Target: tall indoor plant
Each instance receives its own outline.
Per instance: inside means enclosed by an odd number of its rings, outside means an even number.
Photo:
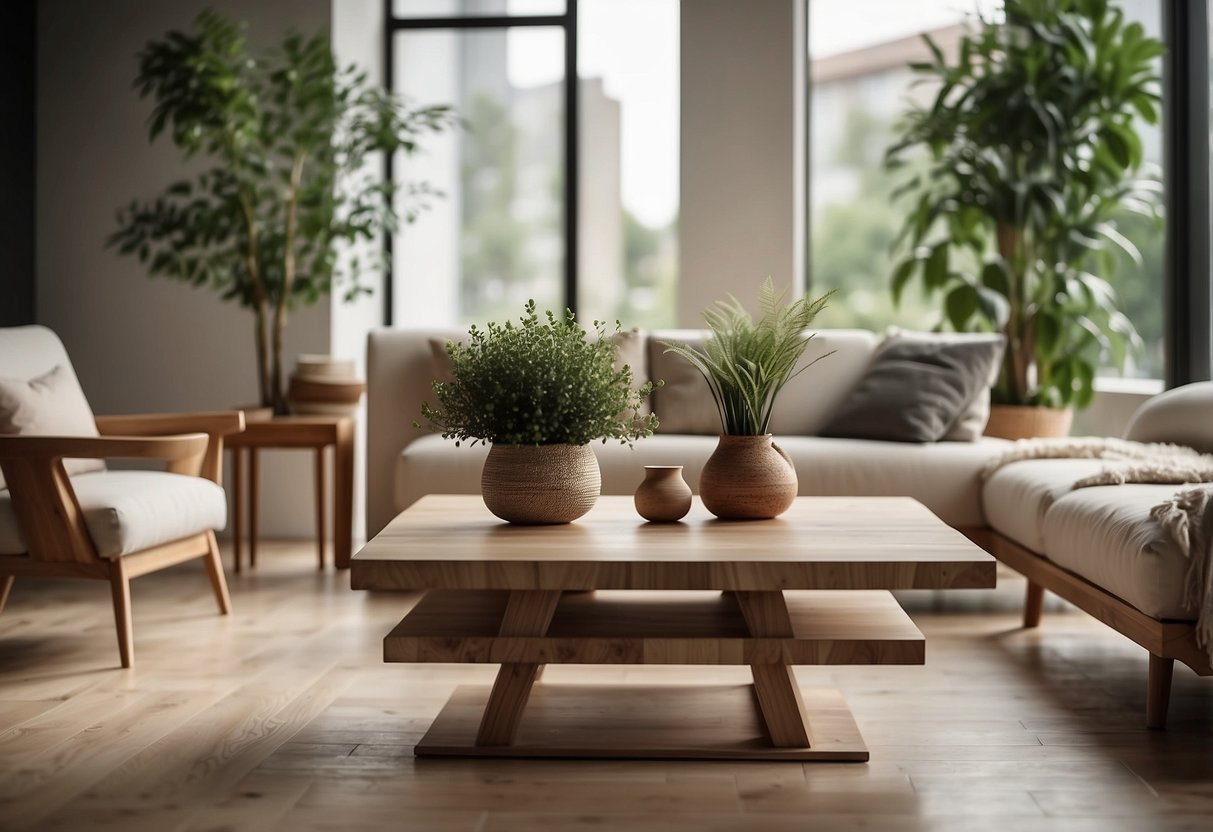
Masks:
[[[799,490],[794,465],[768,432],[776,397],[787,383],[822,357],[796,368],[814,336],[806,331],[831,295],[813,299],[807,296],[786,304],[787,291],[778,292],[769,276],[759,290],[760,317],[756,322],[736,298],[720,301],[703,313],[711,334],[701,351],[683,342],[665,342],[667,349],[689,361],[706,379],[721,420],[722,434],[700,477],[700,494],[705,506],[719,517],[733,519],[762,519],[776,516],[789,508]]]
[[[327,36],[287,36],[277,49],[262,57],[249,54],[242,26],[208,10],[201,13],[190,32],[171,31],[142,50],[134,87],[154,104],[148,125],[150,141],[165,133],[186,159],[201,158],[201,172],[175,182],[153,200],[135,200],[118,212],[118,227],[107,244],[147,265],[151,274],[210,288],[253,312],[260,402],[280,413],[286,410],[281,344],[290,309],[315,303],[344,278],[347,299],[368,290],[359,280],[363,262],[339,255],[343,246],[364,244],[414,218],[421,203],[398,207],[394,183],[386,182],[367,164],[375,153],[414,153],[423,137],[451,126],[454,114],[446,105],[413,109],[374,84],[354,66],[338,67]],[[421,183],[408,188],[410,198],[433,193]]]
[[[1140,265],[1138,249],[1118,230],[1118,220],[1131,213],[1159,218],[1158,182],[1137,177],[1144,155],[1135,120],[1157,123],[1160,101],[1155,64],[1164,47],[1107,0],[1006,0],[1000,17],[979,18],[977,29],[961,37],[953,61],[927,36],[932,61],[912,65],[923,80],[939,86],[932,100],[907,111],[898,141],[887,150],[886,166],[917,171],[898,189],[913,200],[900,237],[910,251],[894,270],[891,286],[896,299],[916,274],[928,292],[942,295],[946,319],[956,330],[1003,330],[1008,346],[993,397],[994,404],[1059,408],[1089,404],[1095,373],[1103,359],[1122,364],[1127,347],[1140,341],[1130,321],[1119,311],[1113,287],[1096,272],[1113,269],[1112,248],[1122,249]],[[924,173],[914,157],[923,150],[929,161]]]
[[[596,338],[589,338],[570,311],[562,319],[549,312],[541,319],[532,300],[517,323],[488,323],[485,329],[471,327],[467,342],[451,341],[446,346],[453,382],[434,381],[437,406],[423,403],[422,414],[430,428],[455,441],[492,444],[482,475],[482,493],[487,507],[497,516],[514,523],[547,524],[570,522],[590,510],[600,493],[600,472],[589,442],[611,439],[626,443],[651,435],[658,423],[655,413],[642,413],[642,404],[655,385],[650,380],[636,387],[631,366],[616,367],[616,344],[600,321],[595,323]]]

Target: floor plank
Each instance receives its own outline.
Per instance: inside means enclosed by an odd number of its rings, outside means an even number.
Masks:
[[[815,667],[796,670],[802,687],[842,689],[872,754],[868,764],[416,759],[412,750],[457,685],[490,685],[496,667],[384,664],[382,639],[417,599],[416,594],[352,592],[345,573],[316,573],[311,543],[266,544],[257,571],[229,575],[235,614],[216,616],[204,571],[188,565],[140,578],[133,585],[137,669],[119,668],[108,595],[89,582],[20,580],[0,620],[0,830],[351,830],[392,828],[489,832],[538,829],[788,830],[805,828],[909,830],[1025,830],[1029,832],[1207,829],[1213,798],[1213,683],[1177,667],[1170,731],[1144,729],[1146,653],[1093,620],[1052,601],[1038,631],[1017,628],[1023,580],[1004,573],[995,592],[898,593],[928,641],[925,667]],[[746,683],[748,668],[553,666],[543,683],[687,685]]]

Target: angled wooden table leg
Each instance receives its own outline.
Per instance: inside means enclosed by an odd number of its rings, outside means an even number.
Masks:
[[[752,664],[751,669],[760,709],[773,745],[780,747],[806,748],[811,746],[811,736],[800,689],[791,666],[783,663]],[[794,634],[785,598],[781,591],[740,591],[734,593],[750,633],[756,637],[791,638]]]
[[[475,743],[481,746],[497,746],[508,745],[512,742],[541,666],[535,663],[508,663],[501,666],[486,705]],[[561,595],[560,591],[535,590],[517,591],[511,592],[499,631],[499,636],[541,636],[546,633]]]

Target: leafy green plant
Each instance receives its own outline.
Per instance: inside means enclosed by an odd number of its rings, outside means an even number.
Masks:
[[[382,181],[370,157],[376,153],[416,153],[421,137],[451,127],[455,117],[447,105],[413,109],[369,81],[355,66],[338,68],[327,35],[286,37],[278,48],[262,58],[249,55],[242,26],[208,10],[201,13],[191,32],[171,31],[141,51],[135,88],[154,103],[148,127],[151,142],[165,133],[186,159],[202,157],[208,164],[197,176],[177,181],[152,201],[135,200],[118,212],[118,227],[106,244],[147,264],[150,274],[210,288],[254,313],[260,403],[285,413],[282,341],[288,310],[317,301],[346,279],[346,299],[369,290],[359,282],[363,266],[357,256],[341,257],[342,246],[364,244],[413,220],[435,192],[422,182],[407,188],[408,204],[398,208],[394,183]]]
[[[1124,250],[1140,267],[1141,255],[1117,226],[1126,215],[1141,215],[1159,223],[1159,182],[1137,177],[1144,153],[1134,122],[1157,123],[1160,100],[1156,62],[1164,47],[1107,0],[1005,0],[1001,18],[979,18],[978,29],[961,37],[954,62],[928,37],[932,61],[911,65],[923,80],[939,85],[933,100],[906,113],[899,140],[886,152],[887,168],[906,166],[914,152],[925,150],[930,160],[929,172],[911,177],[898,190],[914,199],[900,237],[910,252],[894,269],[891,288],[896,299],[916,274],[927,291],[942,296],[947,321],[957,330],[1003,330],[1009,344],[993,398],[996,403],[1083,407],[1092,399],[1094,374],[1104,358],[1122,366],[1127,350],[1141,343],[1129,319],[1118,310],[1114,289],[1095,272],[1112,273],[1115,247]]]
[[[668,351],[681,356],[691,363],[706,379],[719,413],[724,435],[766,435],[777,395],[790,380],[830,353],[821,356],[796,370],[797,364],[815,335],[804,332],[828,302],[832,292],[814,300],[806,296],[786,305],[787,290],[777,291],[769,276],[759,290],[760,319],[756,322],[733,295],[704,311],[703,316],[711,332],[702,352],[683,342],[663,341]]]
[[[563,319],[549,311],[542,323],[532,299],[518,323],[488,323],[484,330],[472,325],[467,342],[450,341],[446,347],[452,363],[453,383],[433,382],[439,405],[422,404],[422,414],[431,428],[451,440],[517,445],[584,444],[597,439],[618,439],[625,444],[650,435],[659,423],[655,413],[641,414],[641,404],[655,386],[651,381],[634,390],[631,366],[614,369],[616,347],[602,322],[593,323],[597,338],[590,339],[569,310]]]

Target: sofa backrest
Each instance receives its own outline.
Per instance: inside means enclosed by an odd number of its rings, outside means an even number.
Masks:
[[[434,401],[432,382],[438,374],[434,356],[448,340],[466,337],[464,329],[452,328],[382,329],[371,332],[368,338],[367,373],[368,436],[367,441],[367,535],[377,534],[395,515],[395,473],[402,448],[428,431],[412,424],[421,420],[421,402]],[[826,330],[817,334],[802,360],[809,361],[830,351],[835,352],[790,382],[781,395],[772,418],[772,432],[788,435],[813,434],[861,376],[879,342],[879,336],[863,330]],[[652,379],[662,378],[667,385],[654,394],[653,405],[663,423],[660,432],[719,434],[719,418],[705,382],[695,369],[678,356],[666,355],[660,340],[683,340],[699,346],[708,333],[704,330],[666,330],[647,333],[647,368],[633,368]]]
[[[1129,422],[1124,435],[1125,439],[1142,442],[1168,442],[1192,447],[1204,453],[1213,453],[1213,380],[1181,386],[1152,397],[1139,407]]]
[[[771,422],[771,432],[783,435],[810,435],[816,433],[863,375],[879,342],[879,336],[865,330],[824,330],[815,333],[801,361],[803,365],[825,356],[789,382],[777,399]],[[649,378],[663,380],[665,385],[653,393],[653,407],[662,422],[657,432],[667,433],[716,435],[721,432],[720,420],[707,383],[699,372],[680,356],[666,352],[664,341],[681,341],[701,350],[708,334],[707,330],[664,330],[650,333],[648,344]]]

